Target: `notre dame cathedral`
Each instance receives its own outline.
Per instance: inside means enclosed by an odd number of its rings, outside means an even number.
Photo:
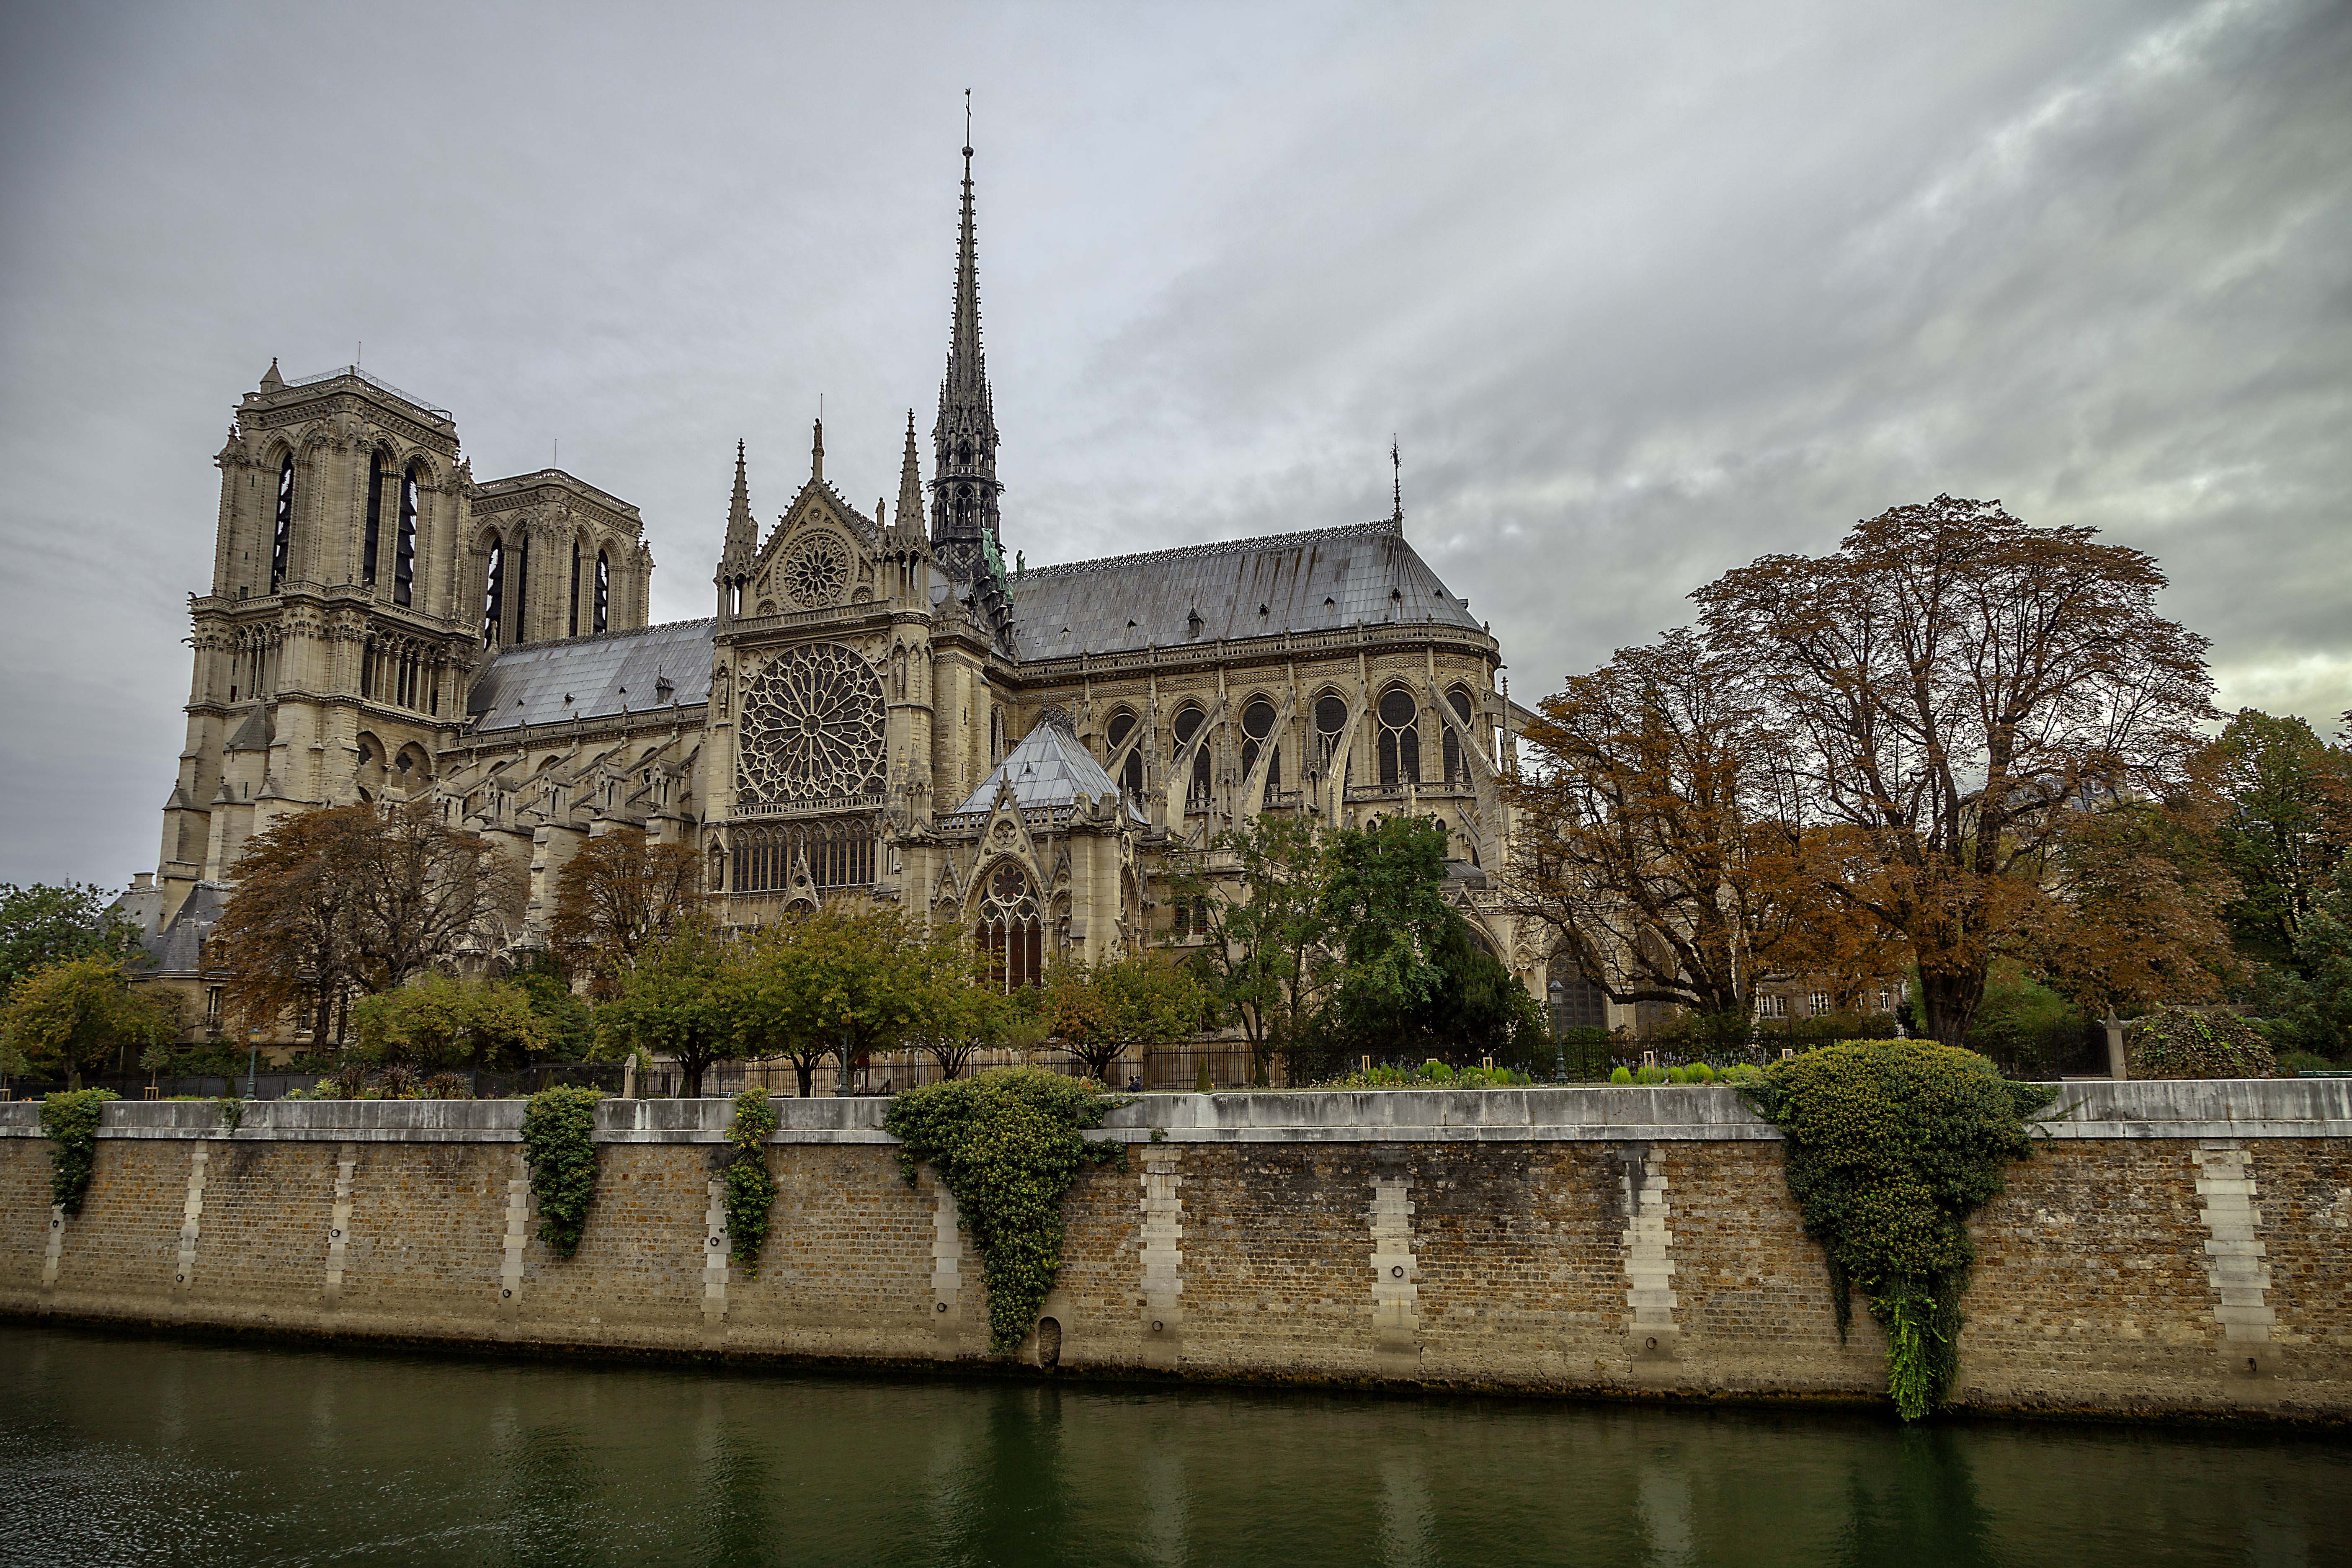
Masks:
[[[965,150],[950,343],[924,470],[911,414],[895,504],[864,511],[825,474],[820,422],[806,479],[771,529],[757,522],[740,443],[709,618],[648,625],[651,554],[635,506],[557,468],[478,481],[449,414],[352,368],[292,381],[271,369],[240,402],[225,447],[212,586],[192,601],[194,670],[177,782],[164,805],[159,872],[127,896],[167,979],[216,1010],[201,954],[246,840],[288,814],[347,803],[424,797],[530,866],[533,919],[551,903],[560,868],[584,840],[621,826],[698,847],[720,918],[751,924],[842,893],[886,899],[973,932],[1001,984],[1023,984],[1055,955],[1096,958],[1186,935],[1186,910],[1155,896],[1154,875],[1172,848],[1199,848],[1260,813],[1307,813],[1336,825],[1402,811],[1442,819],[1451,835],[1450,895],[1487,943],[1541,994],[1548,955],[1519,938],[1483,869],[1503,864],[1509,809],[1497,790],[1521,713],[1498,686],[1499,646],[1407,542],[1400,507],[1384,520],[1026,569],[1006,564],[996,420],[982,349],[971,148]]]

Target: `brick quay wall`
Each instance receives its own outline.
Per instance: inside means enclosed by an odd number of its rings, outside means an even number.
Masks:
[[[1022,1360],[1062,1371],[1248,1380],[1335,1380],[1641,1397],[1883,1398],[1883,1341],[1864,1308],[1841,1345],[1823,1264],[1788,1195],[1776,1134],[1720,1087],[1143,1096],[1101,1134],[1129,1144],[1127,1166],[1089,1167],[1070,1192],[1062,1275]],[[562,1260],[541,1242],[519,1140],[522,1102],[273,1102],[249,1106],[232,1132],[213,1102],[114,1103],[103,1116],[93,1183],[79,1215],[53,1210],[37,1104],[0,1105],[0,1313],[308,1335],[657,1353],[950,1364],[985,1360],[985,1305],[975,1249],[930,1173],[908,1185],[872,1100],[780,1100],[783,1123],[765,1154],[781,1188],[757,1277],[730,1264],[719,1184],[727,1100],[611,1100],[599,1110],[599,1191],[577,1256]],[[2070,1083],[2046,1136],[1972,1224],[1979,1257],[1967,1299],[1958,1404],[1979,1409],[2345,1421],[2352,1413],[2352,1080]]]

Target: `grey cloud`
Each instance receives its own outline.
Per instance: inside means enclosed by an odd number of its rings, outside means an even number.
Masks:
[[[1505,641],[1522,698],[1688,616],[1687,592],[1765,550],[1826,550],[1853,519],[1941,490],[2001,498],[2034,521],[2092,523],[2164,559],[2173,614],[2211,637],[2223,695],[2327,720],[2352,702],[2347,364],[2352,364],[2352,28],[2341,5],[2255,1],[2202,5],[1086,9],[404,13],[402,26],[300,9],[20,12],[0,23],[0,449],[13,480],[1,509],[0,647],[16,677],[0,754],[16,801],[0,875],[119,877],[147,863],[180,732],[182,595],[209,571],[215,450],[233,401],[275,353],[292,374],[350,358],[454,410],[481,476],[536,467],[560,437],[565,466],[642,505],[657,561],[656,615],[704,614],[736,437],[751,440],[755,503],[772,515],[805,470],[808,418],[826,395],[828,471],[858,497],[894,493],[905,409],[928,416],[944,345],[961,88],[976,88],[985,330],[1005,440],[1009,542],[1034,562],[1359,520],[1387,510],[1389,433],[1402,439],[1409,531]]]

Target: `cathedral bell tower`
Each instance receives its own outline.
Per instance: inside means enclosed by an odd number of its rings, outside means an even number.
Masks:
[[[351,366],[289,384],[273,361],[255,391],[244,395],[216,462],[223,476],[211,589],[191,598],[193,664],[185,746],[163,815],[159,878],[165,920],[197,885],[229,878],[248,837],[298,810],[422,793],[431,781],[436,749],[460,721],[475,647],[453,570],[472,484],[451,416]]]
[[[935,557],[971,599],[982,621],[1009,650],[1011,619],[1000,533],[1000,485],[996,473],[998,435],[982,347],[978,298],[971,146],[962,147],[964,162],[951,340],[933,433],[934,472],[931,483],[931,537]]]

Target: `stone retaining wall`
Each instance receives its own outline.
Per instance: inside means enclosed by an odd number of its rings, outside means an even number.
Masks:
[[[1146,1096],[1097,1135],[1131,1144],[1127,1168],[1089,1167],[1069,1194],[1065,1266],[1026,1361],[1213,1377],[1386,1381],[1614,1394],[1880,1397],[1884,1343],[1864,1310],[1841,1345],[1819,1250],[1802,1234],[1769,1128],[1719,1087]],[[0,1312],[352,1336],[929,1363],[981,1358],[987,1334],[979,1261],[936,1182],[904,1183],[875,1100],[785,1100],[768,1157],[781,1189],[758,1277],[730,1265],[717,1186],[729,1101],[609,1101],[599,1110],[600,1189],[577,1257],[560,1260],[539,1242],[519,1144],[521,1102],[267,1102],[225,1133],[215,1103],[116,1103],[105,1112],[92,1188],[79,1216],[52,1211],[37,1105],[0,1105]],[[2352,1410],[2352,1081],[2071,1083],[2042,1145],[1974,1223],[1979,1250],[1961,1349],[1961,1403],[1984,1408],[2264,1415],[2341,1422]]]

